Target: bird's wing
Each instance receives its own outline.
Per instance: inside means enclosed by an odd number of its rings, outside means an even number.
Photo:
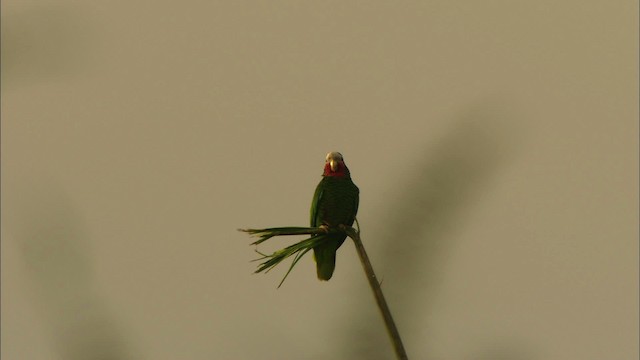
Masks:
[[[318,207],[323,194],[324,188],[324,178],[320,182],[316,188],[313,198],[311,206],[310,217],[310,223],[313,228],[319,226],[318,221]]]
[[[359,203],[359,190],[356,186],[356,191],[354,199],[354,203],[353,219],[355,220],[356,215],[358,211]]]

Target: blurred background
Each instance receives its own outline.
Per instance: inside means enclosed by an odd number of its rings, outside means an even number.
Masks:
[[[311,255],[301,260],[281,289],[275,289],[287,267],[254,276],[256,253],[238,227],[306,226],[311,199],[328,151],[341,151],[361,192],[359,219],[365,243],[411,359],[638,359],[638,1],[352,1],[187,1],[99,1],[2,1],[2,129],[1,359],[393,359],[393,351],[351,242],[340,248],[335,276],[330,282],[317,282]],[[265,253],[286,246],[296,239],[274,239],[259,248]]]

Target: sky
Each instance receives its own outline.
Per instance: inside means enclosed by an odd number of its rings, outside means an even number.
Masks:
[[[308,225],[310,203],[329,151],[341,151],[360,190],[359,220],[362,237],[411,359],[629,359],[638,357],[638,4],[634,1],[367,1],[197,1],[177,1],[35,1],[2,1],[1,188],[1,359],[390,359],[393,351],[352,243],[347,242],[339,249],[336,272],[330,282],[317,281],[312,256],[303,258],[280,289],[276,289],[288,265],[255,275],[253,240],[236,229]],[[272,239],[257,250],[270,253],[297,240]]]

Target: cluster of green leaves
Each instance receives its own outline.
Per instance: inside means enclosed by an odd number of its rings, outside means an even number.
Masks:
[[[279,228],[253,229],[240,230],[255,236],[259,236],[258,240],[252,243],[252,245],[258,245],[267,240],[276,236],[313,234],[313,236],[270,254],[266,254],[259,252],[256,248],[256,252],[263,256],[253,261],[262,261],[254,273],[268,272],[287,258],[294,256],[292,263],[279,285],[278,288],[282,285],[293,268],[304,255],[325,239],[327,233],[326,229],[319,228],[299,227],[277,227]]]

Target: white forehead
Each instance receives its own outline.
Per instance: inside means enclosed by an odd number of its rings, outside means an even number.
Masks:
[[[328,161],[332,159],[335,160],[339,161],[343,161],[343,159],[342,155],[338,152],[329,152],[326,157],[326,161]]]

